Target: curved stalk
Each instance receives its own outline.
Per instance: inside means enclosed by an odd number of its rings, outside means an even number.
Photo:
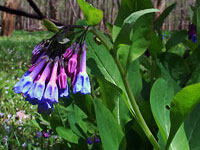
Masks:
[[[128,82],[127,77],[125,74],[124,70],[119,60],[115,55],[114,58],[114,59],[117,65],[119,70],[122,77],[123,82],[127,93],[133,108],[135,112],[135,118],[149,140],[156,150],[160,150],[160,147],[158,143],[148,127],[140,111],[133,94],[131,90],[130,86]]]
[[[135,114],[134,116],[136,120],[141,127],[147,137],[156,150],[160,150],[160,147],[158,143],[148,127],[140,111],[133,94],[131,90],[130,86],[128,82],[127,77],[123,68],[115,52],[111,50],[110,52],[114,55],[112,55],[116,63],[122,78],[123,82],[124,85],[129,99],[130,99],[131,104],[135,112]],[[92,31],[102,42],[106,47],[109,51],[109,44],[108,46],[105,40],[104,42],[104,39],[98,34],[93,29]]]

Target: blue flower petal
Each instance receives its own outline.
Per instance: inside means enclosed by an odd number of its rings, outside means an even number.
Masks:
[[[80,72],[77,76],[77,78],[75,84],[73,88],[73,92],[74,94],[80,92],[82,94],[89,94],[91,93],[91,89],[89,77],[87,73],[85,72]]]
[[[59,95],[62,99],[63,98],[69,97],[69,92],[68,83],[65,89],[59,89]]]
[[[56,84],[52,84],[49,82],[46,88],[44,95],[44,99],[48,101],[50,102],[48,103],[58,103],[58,89]]]
[[[37,81],[31,86],[31,87],[29,91],[28,92],[28,96],[32,98],[37,98],[35,99],[41,100],[45,89],[45,83],[44,83]]]

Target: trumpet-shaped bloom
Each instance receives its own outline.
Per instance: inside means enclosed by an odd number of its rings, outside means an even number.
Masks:
[[[76,44],[75,52],[74,53],[70,59],[69,58],[68,67],[68,73],[73,74],[71,73],[75,73],[74,72],[77,67],[77,64],[79,63],[77,63],[79,48],[80,50],[79,45],[80,44]]]
[[[51,59],[45,68],[42,74],[39,79],[40,80],[38,80],[33,84],[28,92],[28,96],[31,98],[36,98],[37,100],[41,100],[45,89],[45,82],[48,76],[50,75],[51,67],[52,60]]]
[[[22,80],[19,81],[13,88],[16,93],[22,93],[27,94],[28,91],[32,85],[34,80],[39,73],[42,69],[46,63],[46,60],[48,59],[43,59],[35,68],[31,73],[26,76],[23,77]]]
[[[69,97],[69,90],[68,85],[66,80],[66,88],[64,89],[59,89],[59,96],[60,98],[64,98]]]
[[[73,92],[74,94],[80,92],[82,94],[89,94],[91,93],[91,89],[89,77],[87,73],[85,72],[79,72],[79,75],[78,73],[77,78],[75,84],[73,88]]]
[[[65,89],[67,85],[67,77],[63,64],[60,66],[60,73],[58,77],[58,84],[60,89]]]
[[[80,92],[82,94],[87,94],[91,93],[91,89],[89,77],[86,71],[86,46],[84,42],[82,49],[83,49],[83,50],[81,58],[81,62],[80,71],[77,76],[76,81],[73,87],[73,92],[74,94],[78,92]]]
[[[59,58],[57,57],[56,57],[54,65],[52,70],[51,77],[49,83],[48,83],[46,88],[45,91],[44,95],[44,99],[48,101],[46,102],[52,103],[56,103],[54,102],[58,103],[58,88],[56,82],[57,76],[58,62]]]
[[[77,66],[77,58],[78,54],[75,52],[69,60],[68,65],[68,72],[72,74],[72,72],[73,74]]]

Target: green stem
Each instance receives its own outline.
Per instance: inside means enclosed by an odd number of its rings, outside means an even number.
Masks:
[[[131,90],[130,86],[128,82],[127,77],[123,68],[118,58],[117,57],[116,53],[113,51],[115,50],[111,51],[113,55],[112,55],[117,65],[123,81],[124,85],[132,106],[135,112],[135,116],[136,120],[143,130],[149,140],[156,150],[160,150],[160,147],[158,143],[148,127],[140,111],[133,94]],[[108,46],[106,41],[104,41],[104,40],[95,30],[91,30],[92,32],[93,33],[99,38],[109,51],[109,44]]]
[[[124,70],[119,60],[115,55],[114,58],[114,59],[119,69],[120,73],[122,77],[123,82],[129,98],[133,108],[135,112],[136,119],[138,123],[141,127],[149,140],[156,150],[159,150],[160,148],[159,144],[158,143],[148,127],[140,111],[133,94],[131,90],[130,86],[128,82],[127,77],[125,74]]]

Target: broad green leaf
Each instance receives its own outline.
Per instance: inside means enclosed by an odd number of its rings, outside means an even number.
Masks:
[[[167,18],[171,11],[175,8],[176,4],[176,2],[172,4],[167,7],[157,19],[154,24],[154,28],[156,29],[161,28],[163,24],[165,19]]]
[[[163,138],[165,144],[167,143],[167,139],[169,134],[170,128],[170,113],[168,109],[166,107],[170,105],[170,102],[174,95],[174,91],[173,84],[172,85],[169,81],[168,84],[164,79],[160,78],[154,83],[154,84],[151,91],[150,98],[151,109],[155,120],[157,124],[161,135],[162,135],[162,139],[159,139],[162,141]],[[185,150],[189,150],[189,148],[186,136],[184,131],[183,126],[181,128],[176,135],[170,147],[171,150],[177,150],[181,149]]]
[[[89,4],[84,0],[77,0],[80,7],[83,12],[85,18],[88,25],[94,25],[92,26],[99,24],[101,21],[103,17],[103,12],[100,10],[94,7],[90,4]]]
[[[129,65],[127,73],[128,80],[130,85],[131,85],[131,89],[136,99],[137,99],[138,95],[139,96],[142,89],[142,78],[140,72],[140,68],[139,64],[140,65],[138,60],[137,60],[135,61],[134,61]]]
[[[87,35],[86,42],[88,47],[87,60],[87,65],[89,74],[93,75],[98,78],[103,78],[122,89],[125,89],[122,81],[121,76],[117,67],[112,57],[104,45],[97,45],[93,38],[93,34],[89,33]]]
[[[54,23],[47,19],[42,19],[42,25],[49,31],[54,32],[58,32],[59,30],[59,29]]]
[[[200,110],[200,104],[198,104],[186,118],[184,122],[184,128],[189,142],[190,150],[196,150],[200,149],[199,137],[200,133],[200,127],[199,129],[200,123],[200,113],[199,108]]]
[[[99,87],[100,85],[101,95],[102,103],[112,112],[119,125],[120,125],[123,129],[127,122],[131,120],[131,118],[129,110],[126,105],[123,99],[121,94],[122,92],[119,88],[107,81],[102,79],[98,79]]]
[[[94,102],[95,111],[96,115],[97,127],[98,125],[99,132],[104,150],[112,150],[125,149],[126,144],[124,134],[120,126],[117,121],[113,116],[111,112],[103,105],[99,99],[95,99]]]
[[[183,122],[185,118],[192,110],[200,101],[200,83],[196,84],[194,84],[186,87],[184,88],[179,92],[178,92],[172,100],[170,106],[170,113],[171,127],[169,137],[167,143],[167,147],[169,146],[175,135],[178,130]]]
[[[118,51],[117,49],[118,58],[120,61],[120,62],[125,69],[126,67],[126,65],[128,57],[130,46],[129,45],[125,45],[123,44],[119,46]]]
[[[130,38],[132,42],[130,47],[129,52],[127,63],[127,67],[131,62],[135,60],[143,54],[149,46],[150,44],[151,38],[152,26],[151,28],[152,17],[151,15],[147,15],[138,19],[136,23],[135,21],[134,29],[133,27],[132,32]],[[127,35],[126,36],[127,38]]]
[[[91,30],[91,32],[95,33],[97,35],[96,39],[97,37],[102,39],[98,39],[103,42],[101,43],[105,45],[105,46],[109,46],[105,48],[109,49],[107,50],[111,50],[113,46],[109,38],[104,34],[100,31],[96,29],[95,30]]]
[[[87,117],[87,115],[76,105],[72,105],[67,107],[71,107],[68,109],[70,109],[68,115],[68,119],[70,127],[75,134],[83,138],[86,136],[87,130],[87,125],[85,121],[84,121]]]
[[[127,95],[122,79],[120,73],[114,60],[109,52],[105,47],[104,45],[97,45],[93,38],[93,34],[89,33],[87,35],[86,42],[88,47],[87,60],[87,70],[89,74],[93,75],[97,78],[104,79],[110,82],[121,89],[123,92],[122,94],[125,101],[128,107],[131,111],[132,112],[134,112]]]
[[[112,34],[113,41],[115,41],[117,36],[118,35],[120,31],[125,18],[129,16],[131,13],[141,10],[149,8],[152,8],[153,6],[151,0],[122,0],[121,3],[120,9],[117,16],[116,20],[113,27]]]
[[[134,26],[134,25],[138,19],[144,15],[155,12],[159,12],[159,10],[155,9],[143,9],[145,10],[141,10],[133,13],[128,16],[124,21],[121,29],[114,42],[115,47],[119,46],[117,45],[120,44],[129,44],[131,43],[130,40],[131,37],[130,36],[131,31]],[[127,34],[128,32],[128,36]]]
[[[67,141],[71,142],[72,143],[78,144],[79,137],[74,134],[71,129],[68,129],[61,126],[57,126],[59,127],[56,127],[56,131],[60,137],[61,137]]]
[[[170,38],[167,42],[166,45],[166,49],[169,50],[173,47],[177,45],[182,42],[186,41],[188,37],[187,31],[183,31],[185,30],[181,31],[176,31],[172,34]]]

